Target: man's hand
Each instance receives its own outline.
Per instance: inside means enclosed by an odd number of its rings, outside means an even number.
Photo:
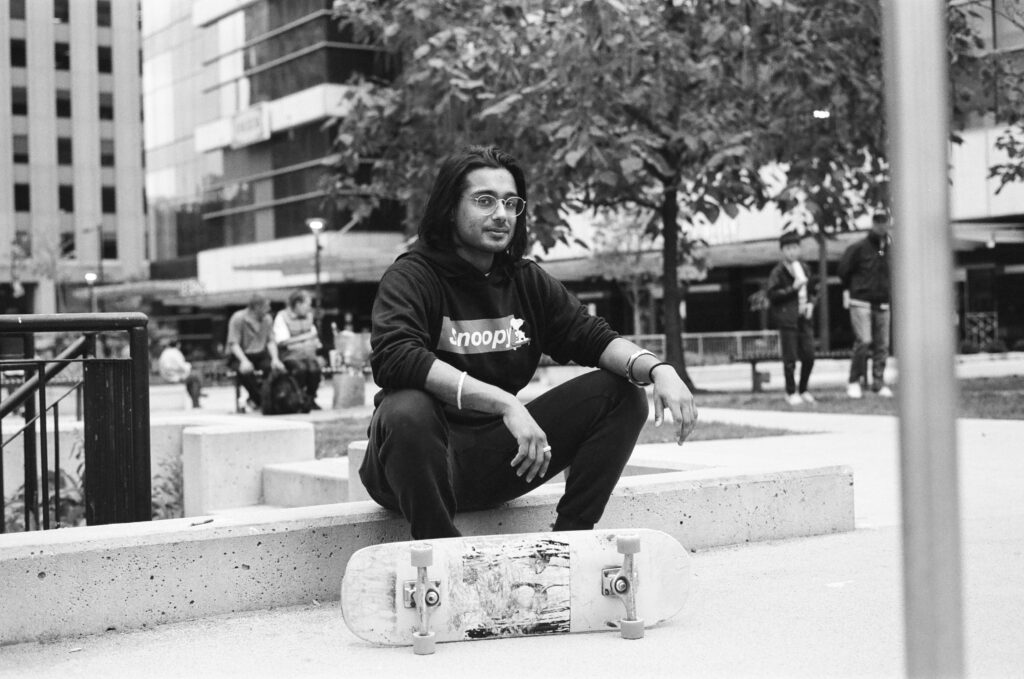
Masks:
[[[695,428],[698,415],[692,394],[678,375],[674,367],[666,364],[657,367],[652,374],[654,381],[654,392],[655,426],[660,426],[664,420],[664,412],[667,408],[671,413],[674,421],[679,425],[677,442],[680,446]]]
[[[514,398],[503,414],[503,422],[518,443],[518,450],[511,462],[511,467],[516,467],[518,476],[525,476],[527,482],[532,482],[538,475],[542,478],[546,475],[551,458],[551,449],[547,441],[546,434],[536,422],[525,406]]]
[[[287,368],[283,363],[278,357],[274,357],[271,361],[271,370],[276,373],[283,372],[287,372]]]
[[[246,358],[242,358],[239,362],[238,372],[241,374],[251,374],[254,370],[254,366],[251,361]]]

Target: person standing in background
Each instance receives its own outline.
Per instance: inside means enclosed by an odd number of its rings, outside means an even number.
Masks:
[[[891,289],[890,260],[892,244],[888,214],[874,213],[871,229],[867,236],[852,244],[846,249],[839,263],[838,272],[844,291],[844,305],[848,308],[855,339],[847,390],[848,397],[855,399],[862,398],[867,376],[867,361],[870,355],[872,363],[872,391],[883,397],[891,398],[894,394],[884,381],[884,373],[889,350]]]
[[[801,250],[801,235],[791,231],[782,234],[779,243],[783,259],[773,268],[768,279],[767,294],[779,334],[785,380],[786,398],[791,407],[815,402],[815,398],[808,390],[808,381],[813,368],[815,351],[812,319],[817,296],[817,286],[805,264],[800,260]],[[799,384],[795,380],[795,367],[798,360],[801,365]]]

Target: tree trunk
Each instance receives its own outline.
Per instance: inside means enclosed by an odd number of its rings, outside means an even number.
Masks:
[[[674,366],[681,378],[690,390],[694,391],[695,387],[686,369],[682,338],[682,326],[679,308],[682,297],[678,276],[678,242],[679,236],[677,222],[678,208],[676,187],[666,187],[661,208],[663,231],[663,306],[665,334],[665,355],[664,360]]]
[[[641,317],[641,306],[640,283],[639,277],[633,275],[630,279],[631,293],[631,300],[633,316],[633,335],[641,335],[643,332]]]
[[[827,241],[824,233],[819,231],[814,235],[818,246],[818,267],[820,298],[820,302],[818,306],[818,316],[820,347],[823,351],[831,351],[830,324],[830,306],[828,290],[828,274]]]

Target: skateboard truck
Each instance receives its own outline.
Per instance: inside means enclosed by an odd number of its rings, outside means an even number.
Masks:
[[[427,568],[433,564],[433,548],[428,544],[411,546],[411,565],[417,568],[417,578],[415,582],[406,583],[404,589],[405,605],[410,608],[416,607],[418,616],[418,628],[413,634],[413,650],[416,655],[434,654],[436,636],[429,626],[430,609],[440,605],[440,581],[427,581]]]
[[[640,538],[635,535],[619,535],[617,539],[617,551],[624,556],[622,567],[602,568],[602,595],[619,597],[625,605],[625,617],[619,621],[621,636],[626,639],[638,639],[644,637],[644,627],[643,620],[637,617],[636,596],[636,589],[639,583],[639,578],[634,556],[640,549]]]

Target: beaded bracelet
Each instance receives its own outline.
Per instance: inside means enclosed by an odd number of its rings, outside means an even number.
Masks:
[[[647,350],[639,350],[633,354],[627,359],[625,372],[627,380],[633,385],[639,387],[649,386],[650,382],[645,383],[635,379],[632,373],[632,368],[635,362],[640,356],[647,355],[654,356],[657,360],[657,357],[654,353]]]

